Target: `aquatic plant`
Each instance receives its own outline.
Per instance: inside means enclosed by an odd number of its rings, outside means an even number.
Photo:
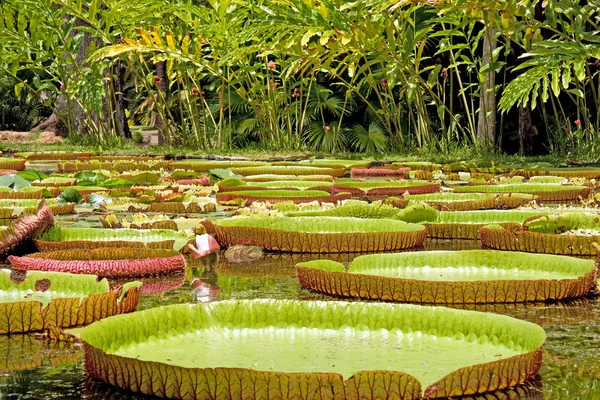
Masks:
[[[4,230],[0,230],[0,253],[5,254],[11,251],[14,247],[27,240],[36,239],[54,226],[54,218],[51,209],[42,201],[39,205],[36,214],[26,214],[21,216],[12,222],[10,226]]]
[[[0,334],[39,331],[46,329],[52,326],[61,327],[70,327],[88,324],[113,315],[134,311],[138,302],[138,281],[127,284],[119,291],[109,291],[109,283],[105,280],[99,280],[93,275],[78,275],[65,273],[32,271],[26,272],[17,272],[4,269],[0,271]]]
[[[346,194],[338,194],[332,195],[328,192],[317,190],[252,190],[250,191],[242,191],[220,192],[216,194],[216,198],[219,203],[227,203],[240,200],[247,205],[257,202],[265,202],[274,203],[292,201],[295,203],[303,203],[316,201],[318,202],[335,203],[349,198],[350,196]]]
[[[102,229],[70,228],[56,226],[41,235],[35,242],[40,251],[48,251],[78,249],[93,249],[103,247],[132,247],[136,248],[145,247],[159,249],[168,249],[185,250],[187,243],[191,241],[193,237],[184,232],[168,230]]]
[[[576,201],[580,199],[587,199],[591,193],[591,188],[585,186],[563,185],[539,184],[503,184],[495,185],[479,185],[459,186],[453,189],[457,193],[520,193],[531,194],[539,197],[544,202],[563,202]]]
[[[297,264],[298,277],[303,287],[320,292],[338,296],[420,303],[504,303],[558,300],[583,296],[595,286],[597,275],[597,267],[594,261],[562,256],[482,250],[466,250],[462,251],[431,251],[408,253],[367,255],[358,257],[346,268],[343,264],[327,260],[314,261]]]
[[[84,342],[86,371],[94,377],[110,384],[129,390],[155,396],[184,399],[216,398],[215,393],[230,398],[256,398],[258,392],[270,399],[283,398],[312,399],[316,398],[363,399],[396,398],[401,399],[444,398],[497,390],[518,385],[533,377],[540,370],[545,332],[539,326],[504,316],[443,308],[377,303],[365,303],[253,300],[161,307],[101,321],[84,329],[80,336]],[[439,362],[439,353],[445,353],[445,362]]]
[[[91,274],[108,278],[139,277],[164,275],[182,271],[185,267],[185,261],[182,255],[173,250],[165,250],[141,248],[98,248],[86,250],[68,250],[36,253],[21,257],[9,256],[8,260],[14,270],[19,271],[35,270],[39,271],[66,272],[76,274]]]
[[[425,238],[425,228],[421,225],[407,223],[402,221],[387,219],[374,220],[353,218],[331,217],[239,217],[215,221],[209,232],[214,229],[217,239],[222,246],[238,245],[252,245],[259,246],[272,251],[317,253],[338,252],[389,251],[407,249],[421,246]]]

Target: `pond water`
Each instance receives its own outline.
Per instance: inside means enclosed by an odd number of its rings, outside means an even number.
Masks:
[[[461,308],[500,313],[536,323],[545,328],[548,337],[544,350],[544,361],[540,376],[531,383],[515,390],[475,397],[482,400],[517,399],[526,400],[553,399],[600,399],[600,303],[596,296],[566,303],[515,305],[509,304],[473,306],[464,304]],[[231,262],[222,254],[216,254],[200,260],[189,259],[185,274],[170,277],[145,280],[145,293],[141,295],[138,310],[179,303],[262,298],[308,300],[336,300],[301,288],[295,276],[296,262],[328,257],[340,262],[350,262],[355,255],[322,256],[316,255],[287,255],[271,254],[256,262],[238,264]],[[32,335],[0,335],[0,399],[86,399],[90,400],[145,399],[149,397],[134,394],[96,382],[87,376],[83,368],[83,354],[79,345],[72,343],[52,343]],[[427,241],[426,250],[448,250],[481,248],[479,241]],[[97,227],[99,216],[90,214],[83,214],[78,217],[71,216],[61,217],[61,223],[67,224],[84,220]],[[191,288],[189,283],[196,278],[195,287]],[[442,362],[447,354],[439,353]]]
[[[523,388],[479,399],[600,399],[600,304],[597,298],[591,297],[573,302],[552,304],[464,306],[469,309],[499,313],[534,322],[544,327],[548,336],[544,352],[544,362],[539,379]],[[155,293],[142,295],[138,310],[178,303],[238,299],[267,298],[309,300],[332,300],[327,297],[301,288],[294,275],[296,262],[319,258],[318,254],[310,256],[271,255],[251,264],[236,264],[228,261],[222,253],[203,260],[189,260],[185,275],[146,280],[147,288]],[[142,399],[146,397],[133,394],[95,382],[87,377],[83,369],[82,352],[78,345],[70,343],[52,343],[38,339],[33,335],[0,336],[0,399]],[[428,245],[427,249],[453,249],[456,243],[438,241]],[[458,248],[477,247],[477,242],[462,242]],[[352,254],[336,257],[341,263],[352,259]],[[191,290],[190,282],[197,277],[200,285]],[[445,354],[439,354],[440,359],[444,360]]]

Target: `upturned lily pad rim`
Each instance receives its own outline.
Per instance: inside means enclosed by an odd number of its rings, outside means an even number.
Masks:
[[[137,367],[144,368],[150,381],[154,379],[161,381],[157,393],[151,388],[155,385],[147,385],[137,382],[136,388],[144,387],[143,393],[165,396],[165,376],[160,371],[166,364],[115,355],[121,347],[148,340],[166,338],[196,330],[215,326],[249,328],[282,328],[294,326],[335,329],[344,329],[352,326],[362,329],[403,329],[446,337],[466,337],[487,342],[501,343],[521,354],[495,361],[472,365],[456,370],[424,389],[414,377],[400,371],[355,371],[351,378],[343,382],[345,386],[363,373],[375,372],[375,379],[386,379],[386,373],[400,373],[405,381],[398,384],[408,386],[417,385],[419,399],[424,394],[433,398],[446,397],[458,391],[462,394],[470,394],[490,390],[484,386],[465,388],[461,378],[479,369],[489,369],[490,373],[497,372],[511,374],[508,370],[498,366],[498,362],[511,361],[519,368],[519,382],[502,376],[489,379],[500,387],[514,386],[533,376],[541,366],[541,349],[546,337],[544,330],[535,324],[501,315],[436,307],[427,307],[411,305],[394,305],[383,303],[357,303],[258,299],[214,302],[207,304],[180,304],[149,309],[125,316],[118,316],[95,323],[85,328],[81,333],[85,346],[88,372],[105,380],[109,378],[125,389],[135,386],[125,376],[117,381],[109,375],[123,370],[130,360],[136,360]],[[230,369],[217,367],[191,368],[179,366],[174,360],[167,365],[183,374],[202,373],[209,370],[218,375],[227,374]],[[99,351],[103,361],[110,361],[116,368],[109,371],[97,371],[100,365],[95,362]],[[243,383],[243,373],[256,371],[249,369],[232,369],[240,372],[234,385],[238,386]],[[290,377],[299,374],[294,372],[278,373]],[[305,376],[322,375],[317,372],[301,373]],[[372,385],[373,381],[365,382],[359,380],[358,385]],[[223,391],[233,383],[227,379]],[[443,323],[449,320],[450,315],[453,324]],[[341,375],[332,372],[333,377]],[[199,397],[192,392],[192,398]],[[330,318],[336,314],[340,318]],[[377,372],[384,373],[377,377]],[[205,382],[198,382],[199,387]]]
[[[362,255],[354,259],[351,264],[346,267],[340,263],[327,260],[315,260],[297,264],[300,266],[319,269],[332,272],[346,272],[352,274],[372,275],[367,272],[373,268],[373,264],[378,262],[385,264],[383,268],[394,268],[394,266],[405,266],[413,268],[431,267],[436,268],[472,266],[480,265],[501,270],[506,270],[523,266],[521,269],[537,270],[550,272],[556,271],[571,275],[574,280],[594,271],[596,267],[594,260],[581,259],[560,255],[538,254],[523,252],[513,252],[497,250],[436,250],[410,253],[389,253]],[[480,282],[496,280],[491,278],[484,280],[476,280],[468,282]],[[418,281],[429,281],[426,279],[402,278]],[[537,268],[531,268],[533,261],[538,263]],[[479,263],[482,259],[487,261],[483,263]],[[475,261],[468,261],[472,257]],[[461,280],[449,280],[455,282]]]
[[[388,219],[366,219],[347,217],[281,217],[277,216],[265,217],[252,216],[248,217],[237,217],[214,221],[213,223],[218,226],[229,227],[248,227],[265,228],[296,232],[317,233],[358,232],[362,233],[369,232],[385,232],[392,231],[411,232],[425,230],[424,226],[419,224],[407,223],[403,221]],[[354,228],[351,224],[357,225]]]

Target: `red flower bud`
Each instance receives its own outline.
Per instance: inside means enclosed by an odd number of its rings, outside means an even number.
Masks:
[[[448,77],[448,73],[446,68],[442,68],[441,71],[440,75],[443,79],[447,79]]]
[[[63,83],[61,83],[60,88],[61,91],[64,91],[66,87],[65,86]]]
[[[298,88],[294,88],[293,95],[291,95],[295,98],[296,98],[300,97],[300,93]]]
[[[581,125],[581,121],[578,119],[574,121],[575,125],[579,127]]]
[[[191,91],[192,95],[192,96],[197,97],[198,95],[198,89],[195,87],[193,87]]]
[[[276,65],[274,61],[272,61],[272,60],[268,62],[267,66],[269,69],[274,70],[276,69]]]
[[[387,90],[388,86],[388,82],[387,78],[383,78],[381,82],[381,85],[383,90]]]
[[[329,131],[331,128],[328,126],[324,125],[323,128],[325,131]]]

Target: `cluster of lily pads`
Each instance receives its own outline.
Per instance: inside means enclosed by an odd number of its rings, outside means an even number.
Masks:
[[[520,303],[579,298],[597,290],[597,265],[593,259],[573,256],[593,256],[600,241],[600,220],[595,192],[600,169],[576,168],[553,169],[542,165],[517,167],[463,163],[444,165],[420,162],[379,162],[344,160],[309,160],[284,162],[193,160],[167,160],[160,157],[129,157],[58,153],[22,153],[0,160],[0,214],[11,222],[0,233],[0,250],[7,257],[12,269],[0,271],[0,334],[62,329],[94,323],[82,331],[87,373],[104,382],[141,393],[180,399],[255,398],[446,398],[500,390],[522,384],[540,371],[545,331],[538,325],[495,314],[441,308],[434,305]],[[140,294],[152,293],[149,277],[168,276],[174,288],[183,284],[185,266],[221,248],[232,250],[260,248],[272,255],[299,254],[295,272],[301,287],[334,298],[360,299],[365,302],[252,300],[169,306],[134,312]],[[479,242],[482,250],[426,251],[422,248],[438,240]],[[38,161],[57,163],[58,172],[47,175],[32,168]],[[98,217],[92,223],[68,219],[69,214]],[[252,265],[249,258],[242,273],[251,275]]]

